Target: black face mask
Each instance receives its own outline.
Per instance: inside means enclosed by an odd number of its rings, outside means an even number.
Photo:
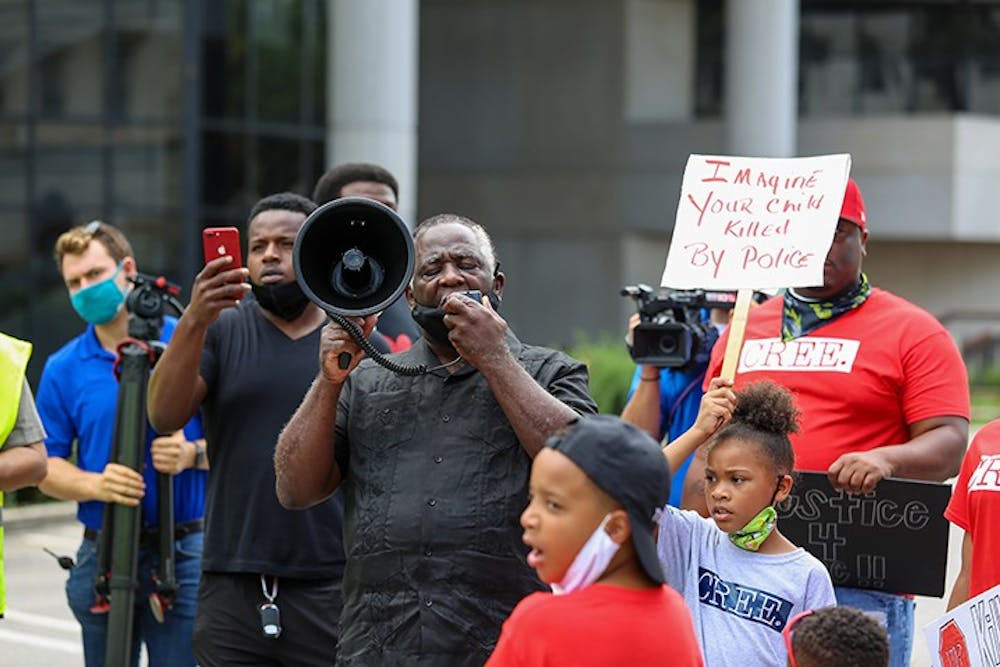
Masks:
[[[292,321],[302,314],[310,301],[302,290],[297,281],[288,283],[259,285],[251,283],[252,291],[260,306],[286,321]]]
[[[444,311],[441,306],[431,308],[416,303],[411,310],[411,315],[416,323],[424,332],[427,337],[443,345],[452,346],[448,337],[449,330],[443,321]],[[499,312],[500,302],[500,296],[491,291],[486,294],[493,309]],[[478,303],[481,303],[482,292],[476,290],[463,292]]]

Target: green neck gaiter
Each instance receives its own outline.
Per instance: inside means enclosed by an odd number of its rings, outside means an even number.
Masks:
[[[773,531],[776,525],[777,515],[775,508],[771,504],[762,510],[740,530],[728,535],[730,541],[736,546],[744,550],[756,552],[767,538]]]

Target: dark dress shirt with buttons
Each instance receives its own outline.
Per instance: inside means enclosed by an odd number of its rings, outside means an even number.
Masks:
[[[399,376],[366,359],[351,373],[341,393],[337,419],[338,459],[343,475],[345,548],[347,557],[338,664],[380,665],[482,665],[492,651],[504,620],[524,595],[546,589],[526,563],[519,517],[526,504],[531,462],[482,375],[467,364],[453,375],[442,369],[417,377]],[[558,351],[523,344],[508,333],[510,352],[541,387],[580,414],[597,412],[589,393],[586,366]],[[399,363],[432,367],[440,363],[422,338],[409,350],[391,358]]]

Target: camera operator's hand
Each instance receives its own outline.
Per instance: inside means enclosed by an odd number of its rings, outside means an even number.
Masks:
[[[217,319],[221,310],[236,306],[239,300],[251,290],[250,285],[246,282],[249,278],[249,270],[244,267],[229,269],[228,265],[233,261],[228,255],[211,260],[196,276],[193,284],[191,299],[186,312],[197,324],[206,327]]]
[[[94,499],[109,503],[116,503],[128,506],[138,506],[145,493],[145,483],[141,475],[136,471],[119,463],[109,462],[101,473],[95,476],[95,485],[91,495]]]
[[[349,332],[336,322],[331,321],[322,329],[320,342],[319,361],[322,375],[326,380],[335,384],[342,384],[353,369],[358,365],[365,355],[364,351],[353,338]],[[356,317],[348,318],[361,329],[366,340],[374,329],[378,319],[378,315],[371,315],[364,318]],[[340,367],[340,356],[343,352],[351,355],[351,360],[346,369]]]
[[[449,330],[449,339],[453,347],[466,362],[479,370],[505,355],[509,354],[505,339],[508,326],[505,320],[494,310],[487,297],[483,295],[481,304],[463,293],[452,293],[446,297],[442,305],[445,314],[444,321]]]
[[[184,470],[195,466],[196,452],[194,443],[189,442],[185,436],[183,430],[178,430],[168,435],[155,438],[151,445],[151,453],[153,465],[158,472],[173,475],[178,474]]]
[[[625,342],[628,348],[631,349],[634,343],[634,330],[641,321],[640,315],[637,313],[633,313],[629,319],[627,332],[625,336]]]

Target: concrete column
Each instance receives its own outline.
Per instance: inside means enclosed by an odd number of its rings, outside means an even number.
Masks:
[[[374,162],[387,168],[398,179],[400,188],[400,214],[411,227],[417,222],[414,218],[417,207],[417,123],[419,7],[418,0],[330,0],[328,12],[327,166],[349,161]]]
[[[796,155],[799,0],[726,0],[726,61],[725,66],[727,150],[732,154],[765,157],[790,157]]]

